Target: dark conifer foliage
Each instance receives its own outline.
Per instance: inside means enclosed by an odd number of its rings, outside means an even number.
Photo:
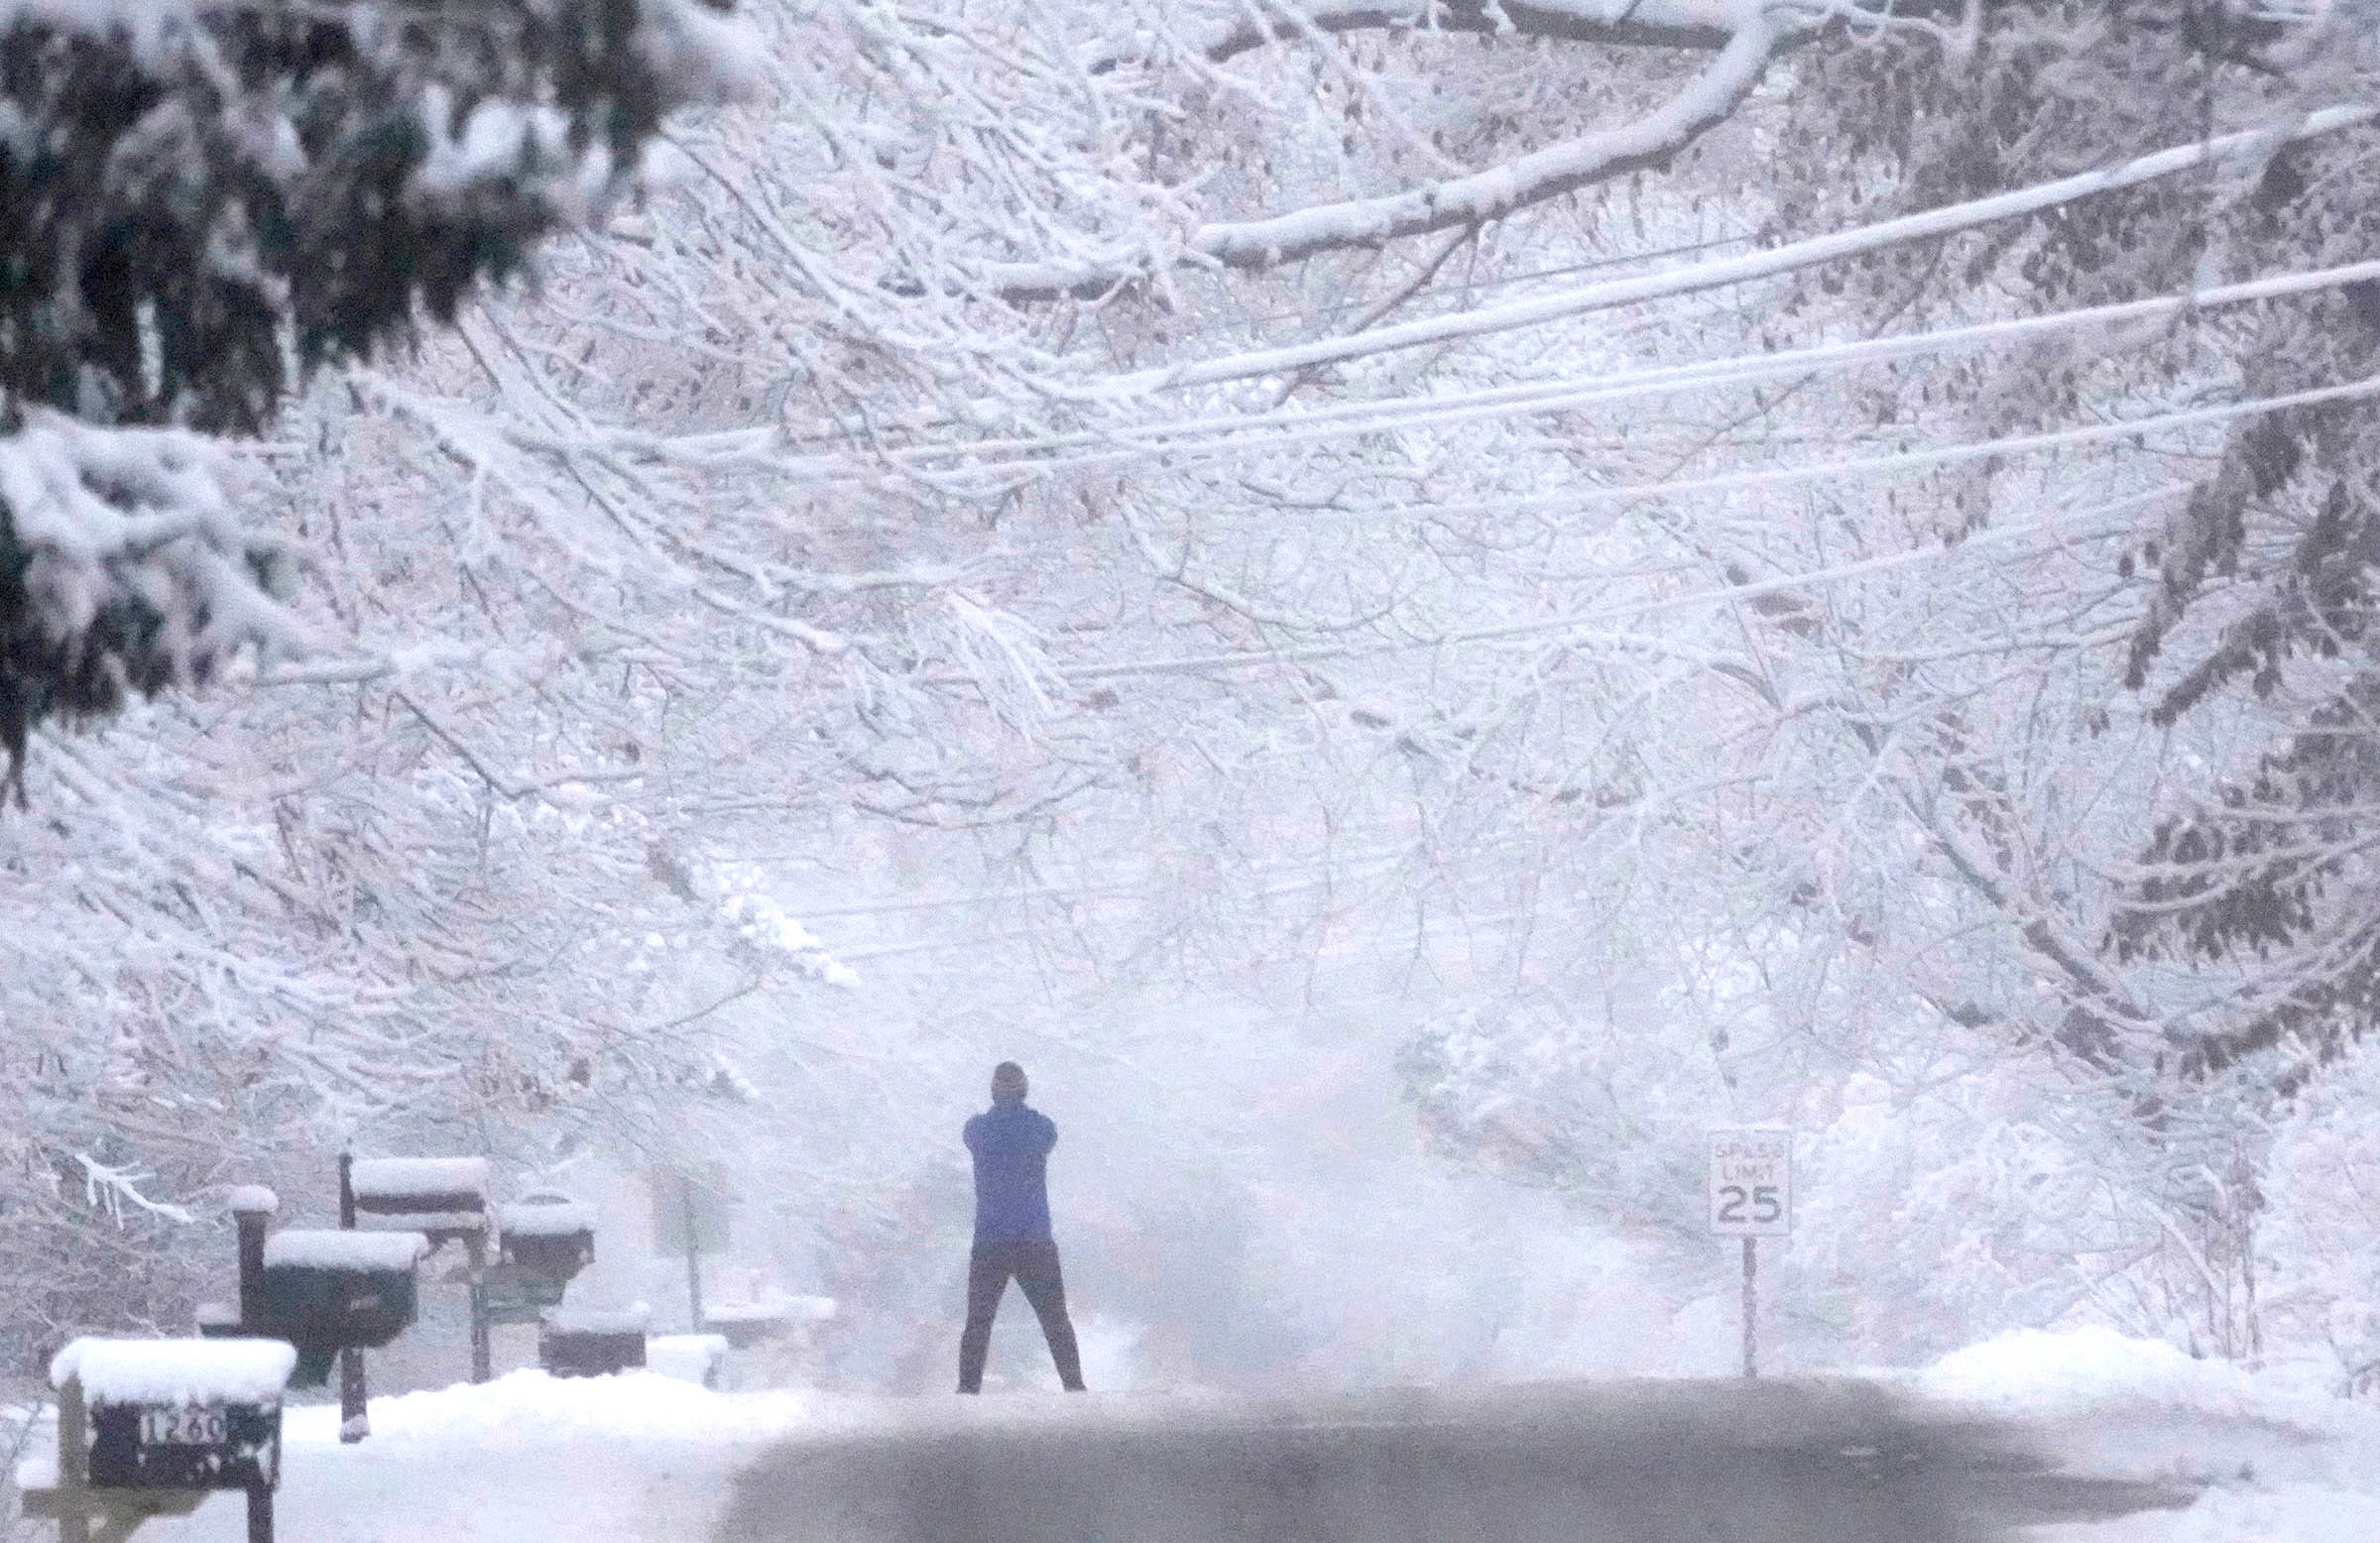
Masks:
[[[2273,1079],[2290,1087],[2364,1031],[2380,993],[2380,887],[2364,877],[2380,799],[2373,612],[2380,575],[2380,428],[2367,401],[2302,403],[2242,417],[2191,471],[2189,493],[2143,524],[2110,576],[2142,585],[2138,610],[2108,663],[2140,698],[2149,723],[2207,745],[2256,748],[2197,805],[2170,809],[2146,836],[2100,943],[2111,963],[2258,963],[2262,982],[2217,1022],[2167,1028],[2151,1051],[2163,1071],[2202,1079],[2261,1051],[2281,1054]],[[1918,70],[1894,48],[1809,55],[1805,132],[1784,142],[1804,162],[1783,215],[1844,214],[1830,197],[1885,214],[1947,203],[2243,124],[2281,122],[2323,102],[2361,100],[2377,65],[2361,9],[2335,32],[2353,45],[2321,50],[2250,7],[2168,0],[2034,0],[1984,9],[1965,70]],[[2362,259],[2380,242],[2380,212],[2357,170],[2373,153],[2369,129],[2079,202],[1938,246],[1904,248],[1848,281],[1870,300],[1920,314],[1995,284],[2039,306],[2086,304]],[[2138,355],[2139,382],[2211,375],[2210,396],[2279,399],[2362,380],[2380,369],[2380,291],[2361,285],[2249,312],[2225,325],[2187,322]],[[2078,351],[2027,361],[2022,376],[1963,375],[1919,390],[1971,402],[1981,431],[2031,429],[2127,384],[2100,356]],[[1973,477],[1941,532],[1957,541],[2015,514],[1988,470]],[[2106,980],[2068,971],[2077,1012],[2121,1018],[2124,1005],[2095,1001]],[[1881,196],[1825,166],[1872,167]],[[1795,303],[1827,303],[1814,281]]]
[[[260,621],[285,563],[222,516],[157,500],[204,457],[188,435],[90,437],[73,423],[256,435],[308,371],[406,342],[423,322],[447,323],[478,284],[520,275],[536,243],[616,191],[670,109],[720,91],[730,72],[712,0],[405,0],[392,4],[189,0],[184,3],[0,8],[0,452],[16,469],[0,481],[0,741],[14,766],[30,729],[49,717],[109,714],[128,694],[203,680],[231,650],[272,643]]]

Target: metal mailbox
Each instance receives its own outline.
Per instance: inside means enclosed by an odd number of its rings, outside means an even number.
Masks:
[[[61,1389],[61,1422],[71,1409],[86,1420],[87,1442],[61,1440],[61,1457],[80,1452],[82,1473],[59,1477],[81,1489],[259,1490],[275,1486],[280,1467],[283,1391],[296,1362],[293,1347],[276,1339],[76,1340],[53,1363],[52,1379]]]
[[[415,1322],[418,1301],[417,1264],[430,1246],[419,1233],[367,1233],[327,1230],[289,1230],[273,1235],[265,1244],[258,1318],[248,1329],[290,1342],[298,1351],[295,1381],[303,1387],[322,1384],[339,1351],[384,1347]]]
[[[569,1282],[591,1262],[594,1253],[594,1208],[555,1192],[539,1192],[499,1208],[499,1257],[486,1279],[486,1305],[490,1322],[510,1324],[538,1323],[544,1310],[561,1305]]]
[[[541,1192],[500,1209],[500,1261],[537,1278],[565,1283],[584,1269],[594,1256],[594,1209],[555,1192]]]
[[[647,1361],[645,1333],[641,1332],[610,1334],[587,1331],[554,1330],[549,1325],[540,1336],[540,1365],[549,1374],[559,1377],[607,1375],[645,1367]]]
[[[621,1311],[555,1309],[544,1314],[539,1341],[540,1366],[555,1377],[606,1375],[646,1367],[649,1310],[641,1305]]]
[[[519,1267],[500,1263],[488,1272],[484,1287],[487,1318],[491,1324],[523,1325],[539,1323],[544,1311],[560,1304],[566,1292],[568,1281],[548,1279]]]
[[[359,1229],[422,1233],[434,1246],[451,1241],[483,1239],[488,1229],[488,1160],[476,1157],[353,1159],[348,1175]]]
[[[211,1338],[133,1340],[84,1338],[69,1343],[51,1364],[51,1379],[58,1392],[59,1436],[54,1473],[25,1480],[19,1502],[25,1515],[58,1521],[61,1538],[122,1540],[148,1520],[191,1514],[211,1491],[245,1491],[250,1543],[273,1543],[273,1494],[280,1469],[282,1397],[297,1357],[293,1346],[279,1340]]]
[[[274,1485],[278,1477],[282,1423],[280,1402],[111,1403],[94,1399],[89,1406],[92,1432],[87,1477],[92,1486],[235,1489]]]

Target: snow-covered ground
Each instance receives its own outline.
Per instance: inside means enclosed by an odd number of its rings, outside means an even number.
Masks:
[[[2149,1512],[2093,1526],[2039,1529],[2043,1543],[2337,1543],[2380,1538],[2380,1408],[2336,1398],[2288,1370],[2249,1373],[2231,1363],[2194,1360],[2168,1345],[2085,1328],[2066,1333],[2020,1332],[1952,1354],[1909,1380],[1926,1395],[2025,1421],[2075,1471],[2102,1476],[2183,1482],[2205,1486],[2198,1502],[2180,1512]]]
[[[341,1447],[332,1408],[291,1410],[280,1508],[281,1535],[313,1543],[527,1543],[708,1538],[730,1501],[733,1478],[760,1453],[810,1437],[844,1438],[951,1425],[1157,1419],[1220,1400],[1150,1393],[1052,1397],[864,1399],[791,1392],[718,1392],[654,1372],[567,1382],[522,1370],[480,1387],[459,1386],[375,1400],[370,1441]],[[2223,1364],[2194,1362],[2169,1347],[2088,1331],[2017,1334],[1955,1354],[1923,1371],[1893,1377],[1928,1399],[2025,1422],[2078,1474],[2186,1482],[2205,1488],[2191,1507],[2037,1531],[2041,1543],[2330,1543],[2380,1537],[2380,1411],[2333,1398],[2283,1373],[2250,1374]],[[153,1523],[141,1536],[156,1543],[242,1538],[241,1501],[226,1495],[185,1521]]]
[[[565,1380],[524,1369],[479,1386],[464,1385],[372,1400],[372,1437],[356,1445],[339,1444],[335,1406],[293,1407],[285,1418],[284,1477],[276,1504],[279,1536],[316,1543],[438,1543],[695,1539],[708,1536],[740,1467],[768,1446],[846,1418],[815,1399],[792,1393],[723,1394],[656,1372]],[[243,1501],[226,1495],[185,1521],[154,1524],[141,1533],[144,1543],[245,1538]]]

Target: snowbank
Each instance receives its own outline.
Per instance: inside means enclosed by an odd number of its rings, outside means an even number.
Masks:
[[[725,1336],[711,1334],[681,1334],[651,1337],[647,1347],[647,1367],[654,1373],[712,1388],[719,1386],[724,1379],[730,1348]]]
[[[2130,1338],[2104,1328],[2089,1327],[2067,1331],[2017,1331],[1949,1355],[1913,1378],[1919,1391],[2007,1415],[2056,1419],[2115,1415],[2175,1414],[2224,1423],[2253,1423],[2320,1436],[2333,1435],[2357,1409],[2285,1372],[2252,1373],[2229,1362],[2194,1359],[2164,1342]]]
[[[111,1403],[278,1403],[295,1365],[296,1352],[287,1342],[259,1339],[79,1339],[72,1341],[54,1358],[49,1370],[53,1386],[62,1386],[70,1378],[78,1378],[88,1401]]]
[[[338,1443],[336,1406],[294,1407],[285,1412],[283,1477],[277,1499],[279,1535],[340,1543],[518,1543],[525,1539],[571,1539],[578,1543],[708,1539],[729,1499],[734,1475],[772,1445],[820,1427],[821,1399],[797,1393],[724,1394],[651,1371],[568,1380],[526,1369],[492,1382],[371,1400],[369,1440],[349,1447]],[[246,1519],[236,1496],[211,1500],[190,1518],[145,1524],[139,1543],[243,1543]]]
[[[2380,1537],[2380,1498],[2316,1484],[2286,1484],[2270,1486],[2213,1489],[2195,1505],[2181,1512],[2149,1512],[2092,1526],[2037,1528],[2026,1534],[2026,1543],[2356,1543]]]
[[[2036,1543],[2336,1543],[2380,1536],[2380,1411],[2331,1396],[2306,1377],[2290,1371],[2251,1372],[2227,1362],[2196,1360],[2162,1342],[2133,1339],[2099,1327],[2059,1332],[2019,1331],[1955,1353],[1906,1379],[1915,1390],[1950,1406],[2021,1421],[2035,1444],[2071,1473],[2201,1486],[2197,1502],[2180,1511],[2150,1511],[2095,1526],[2040,1529]]]
[[[537,1369],[522,1369],[476,1386],[465,1384],[370,1401],[372,1436],[386,1462],[407,1461],[438,1452],[522,1455],[583,1444],[617,1462],[637,1444],[703,1445],[780,1439],[799,1430],[820,1401],[812,1394],[784,1393],[728,1395],[647,1370],[587,1378],[554,1378]],[[319,1441],[336,1448],[336,1409],[328,1405],[289,1411],[287,1440],[309,1447]]]

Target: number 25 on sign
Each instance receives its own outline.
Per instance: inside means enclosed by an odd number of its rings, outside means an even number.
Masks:
[[[1782,1237],[1791,1232],[1791,1185],[1790,1132],[1782,1128],[1730,1128],[1712,1130],[1709,1175],[1710,1222],[1713,1234],[1724,1237]]]

